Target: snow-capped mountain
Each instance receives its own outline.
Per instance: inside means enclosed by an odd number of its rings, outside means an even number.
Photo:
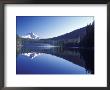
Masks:
[[[22,36],[22,38],[35,39],[39,39],[39,36],[34,33],[31,32],[26,35]]]

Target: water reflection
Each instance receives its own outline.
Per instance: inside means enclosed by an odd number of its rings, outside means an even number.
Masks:
[[[32,59],[36,58],[38,56],[44,54],[42,53],[32,52],[30,53],[22,53],[22,55],[26,56]]]
[[[24,46],[26,47],[17,48],[17,58],[16,73],[19,74],[94,74],[94,51],[89,49],[85,49],[71,48],[55,47],[44,47],[28,46]],[[31,63],[30,61],[31,59]]]

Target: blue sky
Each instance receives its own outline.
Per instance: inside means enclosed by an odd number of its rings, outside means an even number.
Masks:
[[[78,29],[87,25],[88,24],[92,23],[94,21],[94,17],[90,16],[92,17],[87,16],[83,17],[85,16],[80,17],[82,16],[78,17],[80,16],[16,16],[16,33],[20,36],[28,34],[30,32],[32,32],[38,35],[41,39],[44,38],[50,38],[58,36],[63,34],[68,33],[74,30]]]

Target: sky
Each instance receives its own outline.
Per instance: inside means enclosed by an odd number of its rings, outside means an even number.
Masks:
[[[68,33],[72,31],[83,27],[93,22],[94,21],[94,17],[90,16],[16,16],[16,32],[19,36],[23,36],[31,32],[32,32],[38,35],[40,39],[50,38],[55,37],[62,35],[66,33]]]

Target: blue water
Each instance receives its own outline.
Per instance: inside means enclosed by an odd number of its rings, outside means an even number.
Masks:
[[[44,48],[39,50],[36,46],[36,49],[35,46],[33,51],[32,47],[27,47],[29,48],[23,47],[19,53],[17,53],[16,64],[16,74],[88,74],[88,71],[86,67],[87,65],[85,67],[85,64],[87,64],[84,59],[85,58],[80,58],[82,57],[79,52],[80,51],[74,50],[65,50],[61,48],[60,49],[58,48],[53,47],[48,49],[46,48],[45,50]]]

